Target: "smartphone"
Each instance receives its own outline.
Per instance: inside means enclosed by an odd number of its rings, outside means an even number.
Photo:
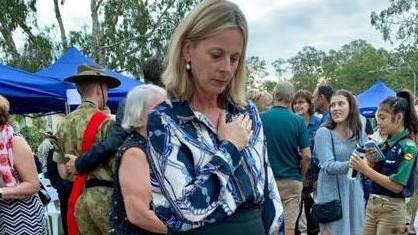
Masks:
[[[370,140],[366,142],[364,146],[365,146],[366,149],[374,149],[377,153],[377,157],[375,161],[376,162],[377,162],[381,161],[385,159],[385,155],[383,153],[380,148],[375,141],[371,140]]]

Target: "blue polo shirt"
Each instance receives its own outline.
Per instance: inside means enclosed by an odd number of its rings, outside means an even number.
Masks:
[[[376,163],[375,168],[378,172],[387,176],[393,181],[404,186],[403,192],[397,194],[373,182],[372,185],[371,193],[381,195],[398,198],[402,198],[411,196],[414,190],[414,173],[417,156],[417,146],[414,140],[410,139],[408,130],[404,130],[394,136],[389,138],[384,144],[382,150],[386,158],[381,161]]]
[[[276,179],[285,179],[302,180],[299,150],[310,147],[310,140],[308,131],[303,118],[297,114],[293,113],[290,109],[280,106],[275,106],[270,109],[262,113],[261,116],[263,127],[267,144],[268,155],[274,175]]]
[[[310,120],[307,126],[309,136],[310,140],[310,147],[312,152],[313,150],[314,144],[314,140],[315,134],[319,127],[320,127],[321,119],[318,117],[314,115],[312,115]]]
[[[323,126],[327,124],[327,123],[330,118],[330,113],[329,108],[322,116],[321,120],[320,121],[319,126]]]

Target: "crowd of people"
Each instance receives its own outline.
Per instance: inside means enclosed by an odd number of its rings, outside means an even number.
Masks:
[[[65,234],[75,235],[128,234],[270,235],[317,234],[331,235],[384,234],[404,234],[406,222],[410,223],[407,233],[414,233],[414,218],[418,203],[414,204],[411,219],[406,218],[406,198],[414,197],[416,168],[418,121],[411,92],[403,90],[381,102],[376,113],[377,128],[374,134],[366,132],[367,120],[360,113],[356,96],[348,90],[336,90],[328,85],[318,85],[313,92],[295,89],[289,81],[278,81],[272,93],[255,89],[246,90],[246,73],[245,62],[248,39],[247,20],[238,6],[226,0],[204,0],[195,7],[173,32],[167,54],[150,58],[144,68],[145,84],[132,89],[120,104],[115,119],[105,111],[109,90],[120,86],[119,80],[105,73],[102,68],[88,65],[79,65],[77,74],[65,80],[75,84],[82,100],[81,104],[64,119],[55,132],[45,133],[45,139],[38,149],[43,171],[59,194],[62,223]],[[33,154],[25,139],[15,134],[8,121],[10,107],[6,98],[0,97],[0,234],[46,234],[44,209],[38,195],[39,183]],[[343,215],[331,221],[318,221],[312,209],[315,205],[338,200]],[[377,149],[364,147],[377,136],[379,140]],[[346,175],[353,171],[358,172],[353,178]],[[364,156],[359,153],[359,148],[364,150]]]

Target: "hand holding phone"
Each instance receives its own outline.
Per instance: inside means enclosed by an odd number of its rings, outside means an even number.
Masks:
[[[376,156],[375,162],[377,162],[381,161],[385,159],[385,155],[383,153],[380,148],[375,141],[371,140],[370,140],[366,142],[364,146],[365,146],[366,149],[372,149],[376,151],[377,155],[377,158]]]

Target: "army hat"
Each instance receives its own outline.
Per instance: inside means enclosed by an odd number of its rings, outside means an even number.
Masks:
[[[83,65],[78,66],[78,70],[77,75],[71,76],[63,80],[68,82],[77,83],[89,81],[95,81],[102,82],[107,84],[108,88],[114,88],[118,87],[121,83],[117,78],[107,75],[105,69],[96,66],[88,65],[83,64]]]

